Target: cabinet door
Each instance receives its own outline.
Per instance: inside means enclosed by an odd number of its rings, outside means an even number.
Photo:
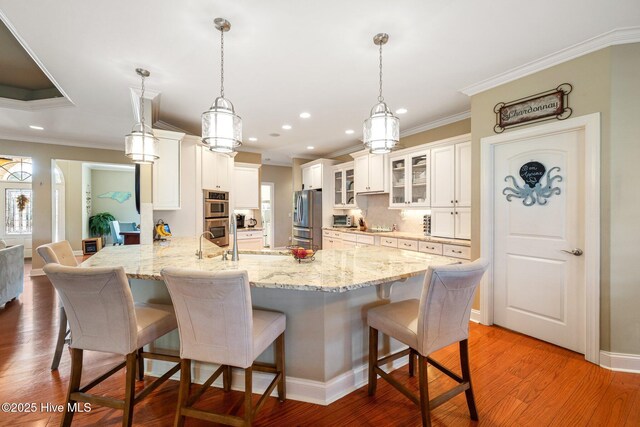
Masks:
[[[429,152],[422,152],[408,156],[407,167],[407,189],[409,206],[430,206],[430,183],[431,179],[430,175]]]
[[[332,248],[335,249],[339,249],[343,248],[343,241],[339,239],[333,238],[332,241]]]
[[[378,191],[380,192],[385,191],[386,170],[385,165],[389,158],[385,155],[368,155],[369,162],[368,171],[369,191]]]
[[[471,142],[465,142],[467,143],[455,144],[455,200],[456,206],[468,207],[471,206]]]
[[[455,220],[454,231],[454,237],[458,239],[471,239],[471,208],[465,207],[460,208],[456,208],[454,216]]]
[[[356,193],[367,192],[369,187],[369,167],[368,156],[362,156],[354,159],[354,168],[355,184]]]
[[[341,247],[344,248],[355,248],[357,247],[357,243],[356,242],[346,241],[341,241]]]
[[[333,239],[329,237],[323,236],[322,245],[322,249],[332,249],[333,247]]]
[[[235,209],[259,209],[259,170],[255,168],[235,167],[234,191],[232,197]]]
[[[231,175],[233,171],[233,158],[224,154],[220,154],[216,153],[216,164],[217,168],[216,172],[217,178],[217,189],[223,191],[230,191],[231,187]]]
[[[390,162],[391,164],[391,173],[390,196],[390,206],[402,207],[406,207],[407,197],[406,195],[407,191],[407,183],[406,179],[407,163],[406,157],[402,157],[392,158]]]
[[[202,189],[217,190],[217,159],[216,154],[205,147],[201,147],[201,167]]]
[[[311,167],[305,167],[307,168],[302,168],[302,180],[303,188],[304,190],[308,189],[312,189],[313,187]]]
[[[454,165],[455,149],[454,145],[445,147],[437,148],[431,150],[431,174],[432,178],[431,203],[431,207],[452,207],[454,204],[454,191],[455,169]]]
[[[316,189],[321,189],[322,187],[322,164],[318,164],[311,166],[310,170],[311,174],[311,187],[309,188]]]
[[[453,208],[431,208],[432,236],[441,237],[454,238],[454,233],[455,221]]]
[[[355,173],[354,168],[350,168],[343,170],[343,178],[345,183],[344,187],[345,195],[344,202],[346,207],[356,207],[355,194]]]
[[[338,208],[342,208],[344,204],[344,187],[343,183],[344,177],[344,170],[334,170],[333,184],[334,190],[334,207]]]
[[[180,165],[181,159],[180,153],[181,147],[181,140],[176,140],[163,138],[159,138],[159,158],[153,163],[152,175],[153,210],[175,210],[180,209],[180,173],[181,169]]]

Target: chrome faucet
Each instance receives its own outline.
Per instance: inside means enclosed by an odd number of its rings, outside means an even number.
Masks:
[[[232,221],[231,223],[233,235],[233,241],[232,256],[231,260],[234,261],[238,261],[239,259],[237,241],[237,226],[236,215],[232,215]]]
[[[199,249],[196,253],[196,255],[200,260],[203,259],[202,242],[202,237],[206,234],[208,233],[212,238],[216,238],[215,237],[210,231],[205,231],[200,235],[199,242]]]

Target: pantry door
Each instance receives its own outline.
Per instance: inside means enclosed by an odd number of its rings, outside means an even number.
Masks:
[[[492,265],[493,294],[493,323],[584,354],[586,347],[588,274],[586,261],[594,259],[592,252],[587,259],[587,235],[593,221],[586,207],[592,201],[589,195],[593,182],[589,183],[587,173],[586,130],[581,126],[558,126],[554,123],[501,136],[501,143],[493,144],[492,149],[493,247]]]

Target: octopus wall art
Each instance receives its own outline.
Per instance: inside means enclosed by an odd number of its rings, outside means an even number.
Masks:
[[[512,187],[505,187],[502,192],[506,197],[509,202],[514,198],[522,199],[522,203],[526,206],[531,206],[535,204],[544,205],[548,204],[548,200],[553,194],[557,195],[561,194],[561,190],[558,186],[554,187],[554,182],[562,182],[563,178],[559,174],[553,175],[554,172],[560,172],[560,168],[556,166],[547,171],[544,165],[539,162],[533,161],[525,164],[520,168],[519,175],[524,181],[524,185],[520,186],[513,175],[509,175],[504,178],[505,182],[512,181]],[[546,178],[546,183],[541,182],[542,178]]]

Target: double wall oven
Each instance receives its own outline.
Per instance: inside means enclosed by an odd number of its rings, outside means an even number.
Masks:
[[[212,233],[213,237],[209,235],[204,236],[218,246],[229,246],[229,193],[213,190],[204,190],[204,230]]]

